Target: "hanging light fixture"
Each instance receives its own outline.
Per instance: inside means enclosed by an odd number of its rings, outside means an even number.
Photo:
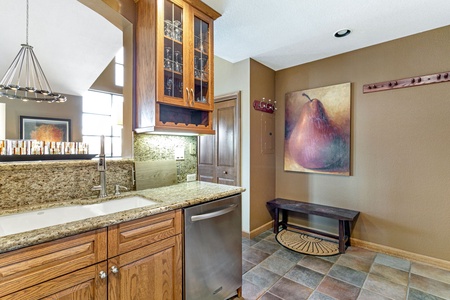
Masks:
[[[45,75],[33,50],[33,47],[28,44],[29,3],[29,0],[26,0],[26,43],[20,45],[22,47],[3,77],[0,82],[0,97],[6,97],[10,99],[19,99],[25,101],[30,101],[56,103],[66,102],[67,98],[61,94],[53,93]]]

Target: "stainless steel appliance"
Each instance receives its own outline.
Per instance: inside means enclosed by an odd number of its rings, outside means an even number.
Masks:
[[[242,286],[242,263],[241,194],[190,207],[184,209],[184,223],[185,227],[184,238],[184,300],[224,300],[236,295],[238,289]]]

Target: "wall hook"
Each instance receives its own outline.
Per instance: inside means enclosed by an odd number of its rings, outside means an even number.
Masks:
[[[262,100],[254,100],[253,105],[254,109],[260,111],[273,114],[277,109],[276,106],[276,100],[272,101],[271,99],[266,100],[263,96]]]

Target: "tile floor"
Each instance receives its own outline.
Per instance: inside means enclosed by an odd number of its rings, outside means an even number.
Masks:
[[[277,243],[274,235],[270,230],[253,239],[243,238],[243,288],[242,295],[245,300],[255,299],[268,300],[292,299],[299,300],[303,299],[320,300],[349,300],[353,299],[368,300],[400,299],[423,300],[438,300],[445,299],[450,300],[450,271],[440,269],[426,265],[355,247],[349,247],[345,254],[328,257],[320,257],[304,255],[288,250]]]

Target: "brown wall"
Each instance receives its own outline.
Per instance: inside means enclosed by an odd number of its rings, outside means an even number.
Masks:
[[[450,240],[447,236],[450,229],[450,130],[450,82],[367,94],[361,93],[364,84],[428,74],[450,70],[450,26],[442,28],[276,72],[275,87],[279,110],[276,117],[276,196],[301,200],[359,210],[361,214],[355,225],[353,236],[361,240],[445,260],[450,260]],[[351,177],[288,172],[283,171],[284,139],[284,97],[287,92],[336,84],[352,82],[352,173]]]
[[[265,147],[264,144],[270,143],[271,139],[275,136],[275,119],[274,115],[258,111],[252,108],[250,110],[250,126],[251,130],[250,135],[250,232],[255,230],[271,221],[271,217],[266,207],[266,202],[275,198],[275,149],[269,145]],[[250,60],[250,105],[252,105],[254,100],[261,100],[263,97],[267,101],[275,98],[275,71],[253,60]]]

